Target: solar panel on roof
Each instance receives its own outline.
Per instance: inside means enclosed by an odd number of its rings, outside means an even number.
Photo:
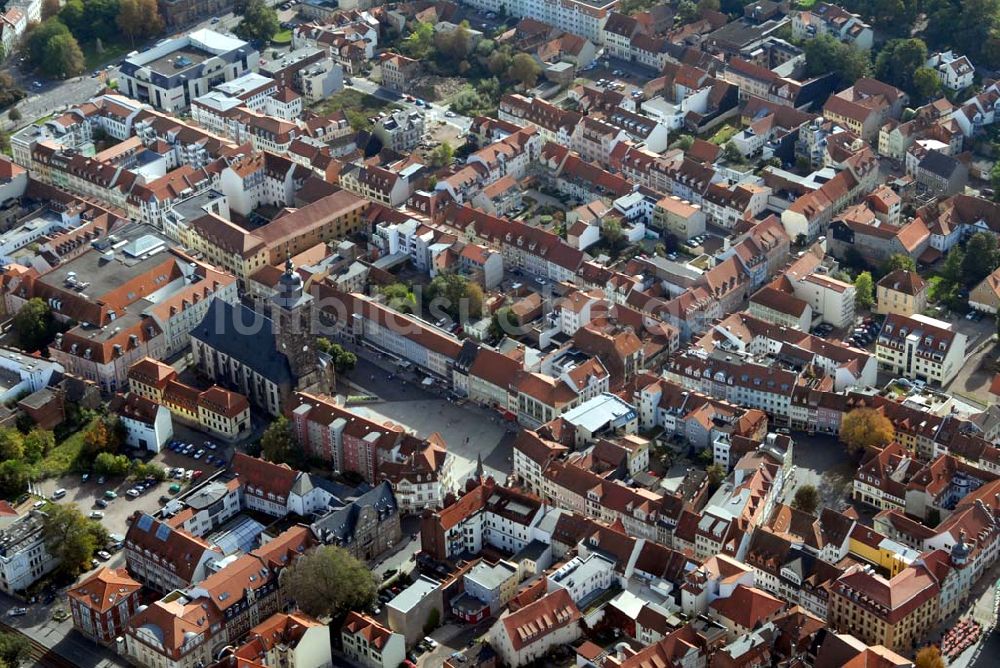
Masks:
[[[141,515],[138,521],[138,529],[148,532],[151,527],[153,522],[153,518],[148,515]]]
[[[170,535],[171,531],[169,526],[165,524],[160,524],[157,529],[156,534],[156,538],[162,541],[166,541]]]

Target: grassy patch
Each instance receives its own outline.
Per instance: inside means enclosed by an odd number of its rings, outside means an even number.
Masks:
[[[275,34],[270,40],[272,44],[281,45],[286,45],[291,43],[292,39],[292,30],[282,30]]]
[[[796,7],[799,9],[810,9],[816,4],[817,0],[798,0],[796,3]]]
[[[399,105],[393,103],[355,89],[346,88],[325,99],[315,107],[316,112],[324,114],[342,110],[350,110],[369,114],[391,109],[400,109]]]
[[[115,43],[103,44],[103,50],[99,53],[96,51],[94,43],[87,43],[80,46],[84,53],[86,70],[85,75],[111,61],[116,61],[134,49],[126,43]]]
[[[65,475],[74,469],[84,445],[84,435],[91,423],[90,422],[55,446],[43,459],[33,466],[33,478],[37,480]]]
[[[723,145],[731,139],[738,131],[738,129],[732,125],[726,124],[717,130],[708,140],[710,142],[717,145]]]

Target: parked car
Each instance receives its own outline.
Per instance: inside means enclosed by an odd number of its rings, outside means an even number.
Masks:
[[[126,495],[132,498],[137,498],[140,496],[140,492],[138,491],[134,488],[127,490]]]
[[[96,511],[91,511],[90,516],[89,514],[90,519],[100,520],[104,518],[104,512],[98,510],[94,510]]]
[[[14,617],[23,616],[27,614],[28,610],[24,607],[16,607],[9,610],[7,614],[10,617]]]
[[[103,550],[97,552],[97,557],[102,561],[107,561],[111,559],[111,554]]]
[[[65,488],[59,488],[54,491],[51,497],[52,500],[57,500],[62,498],[66,496],[67,492]]]

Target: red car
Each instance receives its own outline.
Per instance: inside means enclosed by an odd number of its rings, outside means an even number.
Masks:
[[[196,479],[200,478],[203,474],[204,473],[200,470],[195,470],[192,474],[192,479]]]

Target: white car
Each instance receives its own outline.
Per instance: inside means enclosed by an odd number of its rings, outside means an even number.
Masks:
[[[126,495],[132,498],[137,498],[140,496],[140,492],[133,488],[134,489],[129,489],[126,493]]]
[[[89,517],[92,519],[98,520],[103,519],[105,515],[102,511],[95,510],[90,513]]]

